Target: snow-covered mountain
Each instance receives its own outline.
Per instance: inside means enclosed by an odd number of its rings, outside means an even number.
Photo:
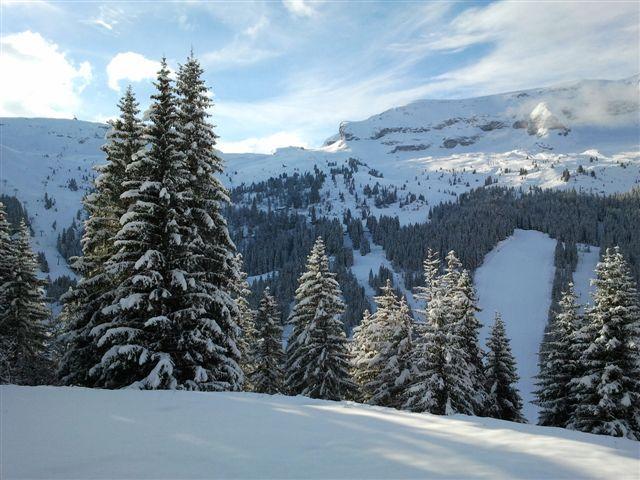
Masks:
[[[224,179],[229,186],[245,184],[288,173],[312,171],[314,166],[328,173],[355,158],[361,165],[353,177],[356,193],[368,184],[395,187],[407,194],[422,195],[421,199],[400,206],[400,202],[380,208],[371,205],[372,214],[398,215],[402,223],[425,221],[429,206],[453,199],[462,192],[484,185],[489,177],[497,185],[572,188],[603,193],[625,191],[640,183],[640,119],[639,76],[620,81],[584,81],[559,87],[530,90],[463,100],[423,100],[389,110],[366,120],[341,124],[338,133],[319,149],[283,148],[271,154],[224,154],[227,166]],[[70,225],[81,206],[80,202],[94,175],[91,167],[104,159],[100,147],[105,141],[107,125],[74,120],[3,118],[0,122],[1,193],[17,196],[26,206],[33,220],[35,248],[47,256],[54,277],[70,273],[55,248],[56,239],[61,229]],[[346,209],[357,210],[353,197],[341,183],[324,182],[323,197],[335,207],[323,213],[340,218]],[[53,208],[45,209],[44,193],[55,200]],[[567,182],[561,178],[565,169],[571,174]]]
[[[95,390],[78,388],[1,386],[0,393],[2,400],[0,441],[3,446],[0,474],[1,478],[147,478],[151,479],[170,478],[402,478],[579,479],[636,479],[639,467],[638,442],[556,428],[527,425],[486,418],[459,415],[445,416],[412,413],[348,402],[335,402],[277,395],[175,391]]]

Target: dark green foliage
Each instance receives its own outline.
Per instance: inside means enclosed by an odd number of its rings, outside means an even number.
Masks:
[[[495,322],[492,328],[487,344],[488,349],[485,370],[487,397],[485,415],[494,418],[524,423],[526,422],[522,415],[522,400],[516,385],[519,379],[516,368],[515,360],[511,352],[509,341],[506,335],[504,323],[499,314],[496,314]]]

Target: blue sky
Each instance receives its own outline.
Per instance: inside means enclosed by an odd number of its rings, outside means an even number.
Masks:
[[[2,1],[1,11],[0,116],[74,116],[86,120],[104,120],[113,116],[123,88],[131,82],[143,106],[147,106],[157,62],[164,54],[173,68],[185,59],[191,47],[202,62],[215,99],[214,120],[224,151],[269,151],[288,144],[316,146],[336,132],[340,120],[359,120],[384,110],[422,98],[457,98],[542,86],[586,78],[622,79],[640,71],[640,8],[636,2],[312,2],[299,0],[262,2],[84,2]]]

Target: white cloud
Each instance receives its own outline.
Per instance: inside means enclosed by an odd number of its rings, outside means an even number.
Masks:
[[[308,143],[296,132],[280,131],[280,132],[262,137],[255,137],[249,138],[239,141],[226,142],[220,141],[217,146],[223,153],[272,153],[278,148],[291,146],[308,147]]]
[[[0,40],[2,51],[0,58],[0,90],[3,94],[0,100],[0,115],[15,116],[70,117],[77,113],[81,103],[80,95],[83,89],[92,80],[92,70],[89,62],[83,62],[76,66],[56,44],[48,41],[38,33],[27,30],[23,32],[4,36]]]
[[[160,68],[160,63],[149,59],[140,54],[132,52],[121,52],[114,56],[106,67],[108,78],[108,84],[110,88],[116,91],[120,91],[120,81],[127,80],[134,82],[138,82],[155,77],[157,72]]]
[[[633,2],[624,3],[588,2],[498,2],[487,6],[468,9],[459,15],[437,34],[424,36],[418,41],[394,47],[400,51],[402,47],[423,56],[459,51],[482,45],[489,46],[489,51],[467,65],[432,78],[432,92],[442,95],[453,92],[458,95],[488,94],[517,89],[535,87],[584,78],[623,78],[638,72],[640,51],[640,24],[638,20],[638,6]]]
[[[317,12],[312,6],[313,3],[319,3],[306,0],[283,0],[282,2],[286,9],[294,15],[301,17],[310,17],[314,16]]]

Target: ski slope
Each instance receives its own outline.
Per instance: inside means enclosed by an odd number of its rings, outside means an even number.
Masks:
[[[536,231],[515,230],[513,235],[500,243],[486,256],[482,266],[476,270],[474,282],[477,289],[480,311],[477,316],[483,325],[481,333],[481,341],[484,347],[494,321],[495,311],[502,315],[516,362],[520,379],[518,386],[524,402],[523,413],[529,422],[536,423],[539,408],[530,402],[534,399],[535,381],[534,377],[538,372],[538,352],[548,318],[554,274],[554,253],[556,242],[547,235]]]
[[[516,359],[520,380],[518,386],[524,402],[523,411],[529,422],[536,423],[538,416],[538,407],[530,402],[534,400],[535,378],[538,372],[538,353],[548,319],[555,268],[554,261],[555,240],[541,232],[516,229],[513,235],[501,242],[486,256],[482,265],[476,271],[474,281],[478,294],[480,311],[478,317],[482,323],[481,340],[485,344],[494,320],[495,312],[499,312],[505,322],[506,330],[511,342],[512,351]],[[579,302],[588,303],[591,290],[590,281],[594,275],[594,270],[599,258],[599,247],[579,245],[578,262],[573,278]]]
[[[20,478],[41,479],[80,478],[84,479],[293,478],[389,478],[588,479],[636,479],[640,468],[639,443],[629,440],[466,416],[443,417],[426,414],[417,414],[344,402],[330,402],[305,398],[239,393],[210,393],[175,391],[94,390],[77,388],[1,386],[0,391],[2,405],[1,456],[0,477],[7,480]]]

